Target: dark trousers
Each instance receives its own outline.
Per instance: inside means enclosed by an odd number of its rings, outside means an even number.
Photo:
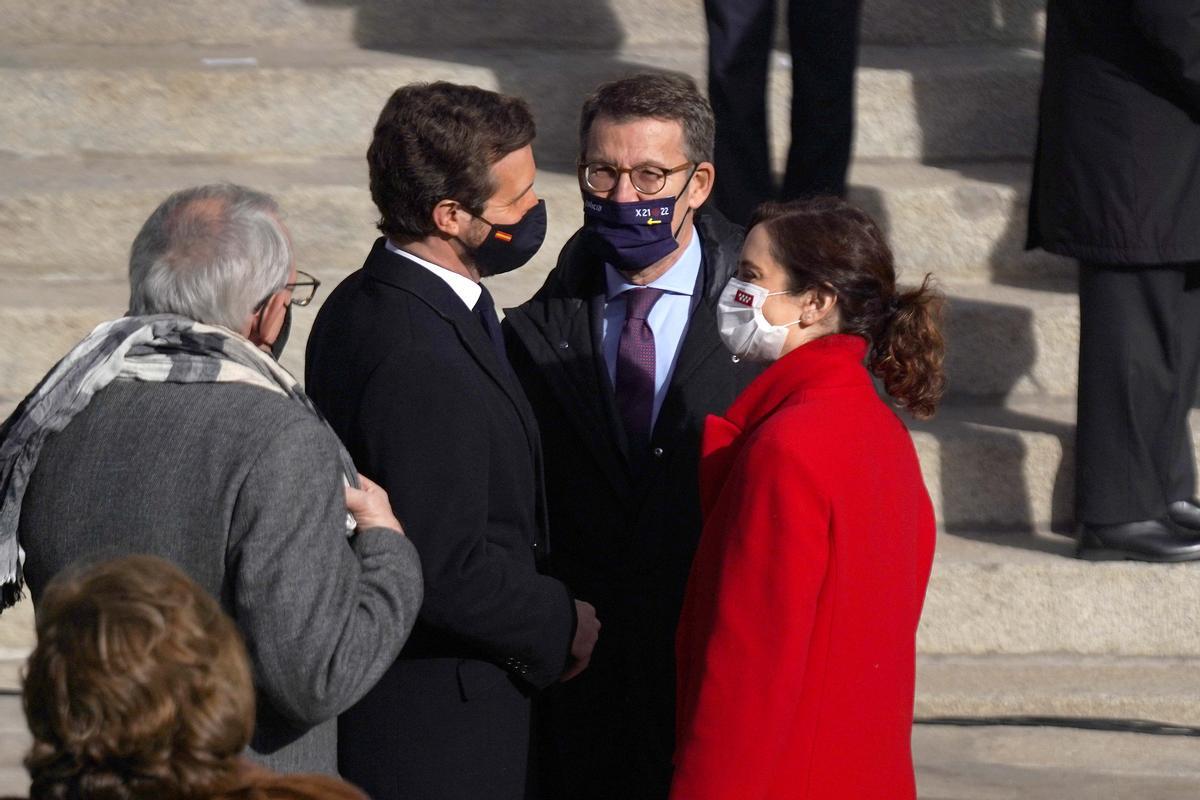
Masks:
[[[846,173],[851,151],[860,0],[791,0],[788,4],[788,27],[792,66],[791,140],[780,200],[818,194],[844,195]],[[709,39],[709,95],[716,119],[715,182],[713,197],[720,211],[734,221],[744,225],[757,204],[775,197],[769,157],[766,96],[769,61],[774,37],[776,0],[705,0]]]
[[[1076,521],[1095,525],[1116,524],[1164,517],[1169,502],[1193,497],[1196,473],[1187,415],[1195,399],[1200,369],[1200,264],[1132,268],[1082,264],[1080,271],[1081,338],[1076,455]]]

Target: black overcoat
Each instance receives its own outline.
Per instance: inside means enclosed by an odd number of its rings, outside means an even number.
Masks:
[[[548,546],[537,422],[516,379],[492,346],[479,320],[445,282],[410,259],[387,250],[380,238],[362,268],[340,283],[318,314],[307,348],[307,390],[349,449],[360,471],[381,484],[421,557],[426,593],[418,622],[399,659],[370,693],[340,719],[338,764],[344,776],[364,788],[374,800],[523,798],[529,749],[530,693],[558,679],[565,667],[575,622],[573,602],[562,582],[538,573],[537,562]]]
[[[1200,260],[1200,69],[1200,0],[1049,0],[1038,144],[1027,245],[1101,264],[1146,265]]]
[[[578,598],[594,603],[603,626],[590,668],[573,681],[553,687],[538,704],[544,766],[550,769],[550,797],[582,799],[665,797],[674,738],[674,637],[689,569],[702,526],[697,486],[701,427],[707,414],[722,413],[761,368],[732,357],[719,339],[715,316],[716,301],[735,268],[744,233],[715,212],[703,212],[695,218],[703,253],[698,296],[645,459],[629,452],[599,343],[605,286],[603,265],[581,246],[578,234],[568,242],[543,288],[528,303],[507,311],[504,325],[512,362],[537,415],[543,434],[551,526],[554,536],[552,570]]]

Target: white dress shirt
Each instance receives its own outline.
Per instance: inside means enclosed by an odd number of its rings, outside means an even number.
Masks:
[[[483,292],[478,283],[471,279],[458,273],[425,260],[404,249],[395,245],[388,238],[385,242],[385,247],[390,251],[404,256],[412,260],[443,280],[466,305],[469,310],[473,310]]]

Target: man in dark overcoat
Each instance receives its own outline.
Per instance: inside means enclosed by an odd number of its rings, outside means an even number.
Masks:
[[[338,764],[344,777],[364,788],[374,800],[523,800],[527,793],[532,693],[585,667],[598,630],[592,606],[575,601],[562,582],[538,572],[548,541],[538,424],[507,361],[494,304],[480,277],[520,267],[536,252],[545,234],[545,210],[534,189],[533,120],[524,101],[470,86],[438,83],[401,86],[382,110],[368,155],[371,188],[383,231],[362,268],[343,281],[321,309],[308,342],[307,389],[355,458],[387,491],[421,557],[427,598],[407,646],[376,687],[340,719]]]
[[[1076,516],[1081,528],[1078,555],[1095,559],[1122,558],[1152,561],[1178,561],[1200,559],[1200,510],[1195,499],[1194,457],[1187,417],[1195,398],[1200,360],[1200,93],[1200,3],[1195,0],[1049,0],[1037,159],[1031,201],[1028,245],[1079,259],[1081,332],[1076,461]]]
[[[543,430],[550,517],[556,540],[551,567],[577,597],[594,604],[605,628],[586,673],[547,692],[539,718],[549,797],[567,800],[665,798],[669,789],[674,733],[674,637],[689,569],[701,528],[697,476],[701,427],[707,414],[723,412],[759,369],[732,356],[721,343],[714,313],[718,297],[737,265],[743,230],[703,207],[714,183],[712,110],[690,80],[662,75],[640,75],[600,86],[583,105],[580,134],[580,180],[585,208],[585,226],[563,248],[556,267],[534,299],[506,313],[505,324],[511,359]]]

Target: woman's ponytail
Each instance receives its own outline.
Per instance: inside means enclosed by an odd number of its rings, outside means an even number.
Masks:
[[[931,274],[926,276],[920,287],[904,290],[899,288],[889,301],[879,331],[874,338],[869,364],[871,371],[882,380],[886,391],[898,404],[920,419],[932,417],[945,390],[944,360],[945,348],[941,325],[944,295],[934,287]]]

